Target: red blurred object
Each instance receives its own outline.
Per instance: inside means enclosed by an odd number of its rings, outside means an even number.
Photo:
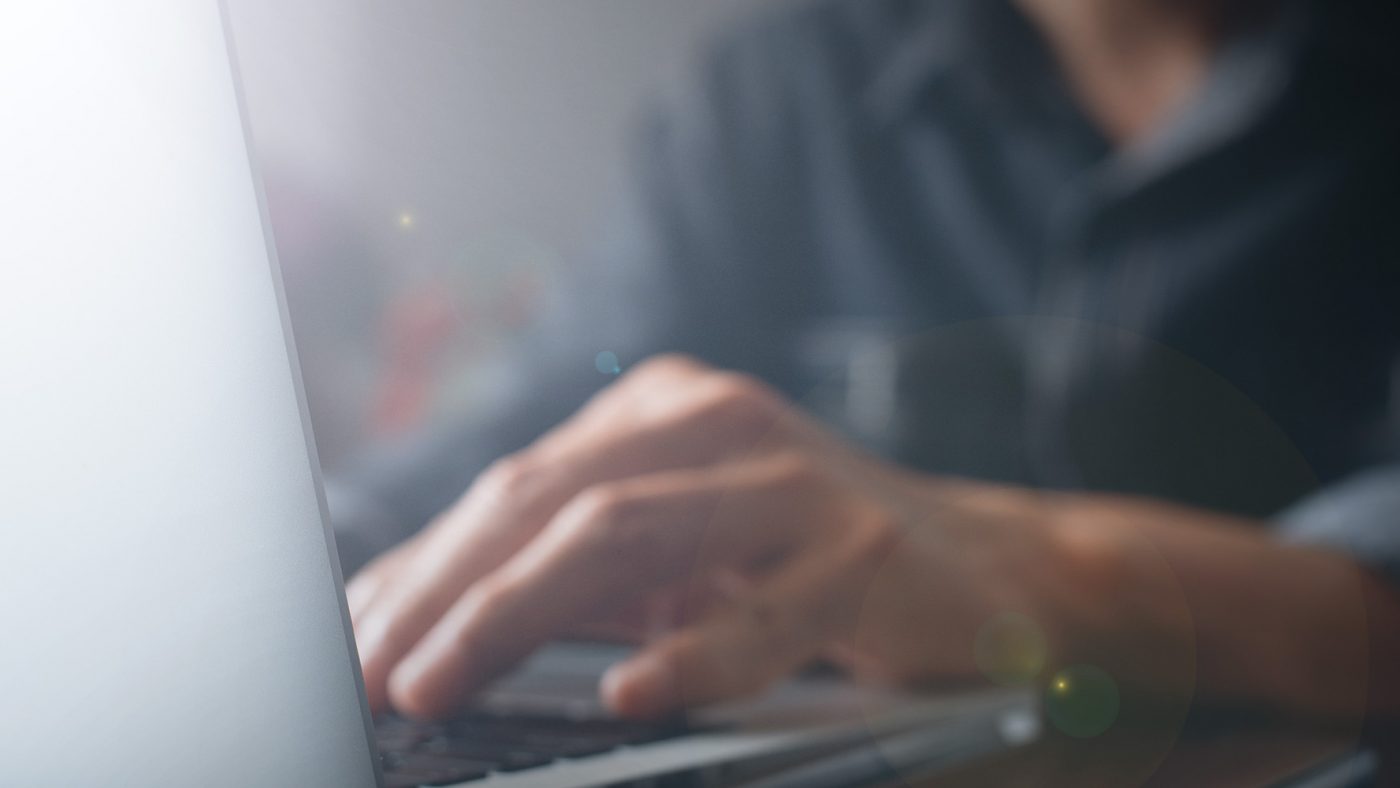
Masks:
[[[383,315],[383,368],[370,419],[372,432],[381,437],[400,434],[423,424],[431,412],[440,374],[449,349],[458,337],[459,330],[471,317],[445,295],[446,285],[435,283],[409,290],[393,298]]]

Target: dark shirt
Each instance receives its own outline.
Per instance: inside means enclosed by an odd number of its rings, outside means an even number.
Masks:
[[[1111,144],[1071,99],[1040,36],[1007,0],[824,0],[756,23],[718,42],[682,88],[649,115],[635,139],[634,185],[604,250],[562,284],[538,343],[512,363],[520,385],[494,409],[367,468],[354,490],[361,508],[334,505],[350,567],[417,527],[450,502],[491,459],[527,444],[608,381],[593,367],[599,351],[615,352],[625,366],[657,352],[680,351],[760,376],[871,449],[922,470],[1036,486],[1143,494],[1273,522],[1285,536],[1334,544],[1400,579],[1400,459],[1392,423],[1392,382],[1400,339],[1400,140],[1394,59],[1368,45],[1346,2],[1296,2],[1267,24],[1236,35],[1216,57],[1203,90],[1162,128],[1125,148]]]

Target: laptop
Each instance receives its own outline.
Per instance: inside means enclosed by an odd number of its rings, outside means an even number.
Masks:
[[[466,784],[516,788],[553,786],[763,784],[814,758],[848,757],[844,764],[913,770],[1023,742],[1035,736],[1037,713],[1018,691],[929,696],[857,688],[832,677],[802,677],[761,698],[654,725],[610,719],[591,701],[598,673],[619,655],[614,647],[577,644],[549,648],[457,720],[435,726],[369,715],[265,216],[249,149],[223,11],[216,0],[46,0],[0,6],[0,290],[0,366],[6,378],[0,433],[0,784],[32,786],[320,786],[334,788]]]

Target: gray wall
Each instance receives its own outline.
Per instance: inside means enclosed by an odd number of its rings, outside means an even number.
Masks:
[[[396,239],[400,212],[413,211],[420,234],[437,243],[512,228],[563,246],[577,242],[591,223],[598,189],[606,187],[617,160],[619,136],[638,98],[656,85],[709,30],[772,0],[339,0],[232,0],[232,15],[257,144],[270,166],[297,171],[300,177],[330,186],[385,240]]]
[[[518,326],[498,316],[494,305],[510,277],[547,277],[589,238],[618,177],[624,132],[639,102],[685,63],[696,44],[715,29],[774,0],[229,0],[256,150],[262,163],[320,444],[328,465],[405,426],[370,427],[405,343],[387,336],[385,311],[406,298],[408,312],[446,311],[455,321],[449,346],[434,358],[431,400],[417,421],[454,418],[481,396],[486,357],[506,352]],[[449,295],[446,307],[427,305],[414,293],[426,288]]]

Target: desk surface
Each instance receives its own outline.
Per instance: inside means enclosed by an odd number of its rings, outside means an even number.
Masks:
[[[1051,733],[1038,743],[1013,752],[984,758],[933,777],[903,776],[880,787],[957,788],[964,786],[1113,786],[1189,786],[1197,788],[1286,785],[1319,766],[1365,749],[1379,755],[1380,774],[1373,785],[1400,785],[1400,726],[1387,726],[1382,733],[1369,733],[1364,739],[1357,733],[1309,729],[1302,726],[1241,721],[1235,724],[1213,724],[1208,727],[1190,727],[1172,736],[1116,731],[1098,740],[1082,741]]]

